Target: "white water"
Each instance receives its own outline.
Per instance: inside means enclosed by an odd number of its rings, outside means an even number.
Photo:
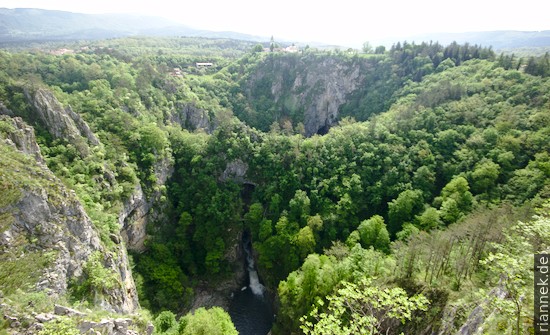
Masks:
[[[253,293],[258,296],[263,296],[265,288],[260,282],[257,272],[255,268],[254,260],[252,256],[250,243],[245,243],[244,248],[245,252],[247,256],[246,261],[247,259],[247,265],[249,276],[249,286]]]
[[[268,334],[271,328],[273,320],[273,312],[269,295],[264,292],[268,290],[260,283],[255,267],[251,243],[249,234],[245,233],[243,236],[242,246],[246,256],[245,265],[249,279],[248,285],[234,292],[233,298],[229,307],[229,313],[234,324],[240,335],[261,335]]]

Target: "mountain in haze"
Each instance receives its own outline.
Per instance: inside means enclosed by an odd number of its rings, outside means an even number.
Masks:
[[[550,30],[538,31],[522,31],[504,30],[502,31],[468,32],[462,33],[435,33],[416,35],[409,39],[418,43],[425,41],[438,41],[440,44],[447,45],[454,41],[460,44],[466,43],[483,45],[484,46],[492,46],[494,50],[513,49],[527,47],[546,47],[550,46]]]
[[[0,8],[0,43],[5,43],[25,41],[95,39],[103,39],[138,35],[155,36],[179,36],[238,39],[238,40],[263,42],[269,38],[228,31],[219,32],[206,30],[195,29],[174,21],[159,17],[124,14],[86,14],[52,10],[21,8],[12,9]],[[432,41],[445,45],[452,42],[476,44],[486,46],[491,46],[496,50],[550,46],[550,30],[544,31],[500,31],[453,33],[432,33],[407,37],[401,36],[374,43],[390,46],[398,41],[404,40],[417,42]],[[316,43],[305,41],[300,41],[314,45],[323,45],[323,43]]]
[[[13,42],[35,40],[62,40],[85,39],[100,39],[139,35],[158,36],[190,36],[220,38],[228,38],[252,41],[265,41],[267,38],[232,32],[219,32],[195,29],[161,17],[144,16],[124,14],[85,14],[62,11],[22,8],[12,9],[0,8],[0,42]]]

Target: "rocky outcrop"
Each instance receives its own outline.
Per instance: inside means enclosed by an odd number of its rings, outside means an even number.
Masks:
[[[486,333],[487,329],[483,329],[486,327],[485,322],[495,315],[498,315],[499,311],[490,303],[492,299],[504,299],[507,294],[500,283],[488,293],[489,298],[484,299],[477,304],[470,313],[460,328],[455,328],[458,306],[446,306],[443,316],[440,329],[437,333],[439,335],[476,335]]]
[[[81,323],[78,327],[81,333],[81,334],[85,334],[118,335],[138,335],[140,333],[130,328],[134,325],[133,319],[127,319],[119,318],[117,319],[103,319],[98,322],[92,321],[85,321]],[[145,334],[150,335],[153,333],[153,328],[149,327]]]
[[[225,169],[220,177],[220,182],[224,182],[228,180],[232,180],[236,182],[241,183],[245,182],[245,176],[248,169],[248,164],[244,162],[240,159],[237,159],[233,161],[228,163],[227,164]]]
[[[148,213],[152,205],[147,200],[140,184],[138,184],[130,197],[125,201],[121,212],[118,219],[121,230],[121,235],[129,250],[140,252],[145,250],[146,231],[146,227],[148,219]]]
[[[117,277],[117,284],[96,297],[96,303],[108,311],[129,313],[134,311],[139,307],[135,285],[131,273],[125,247],[119,244],[108,249],[100,238],[100,234],[86,213],[74,192],[70,190],[44,165],[27,158],[25,154],[17,152],[13,149],[5,149],[10,160],[2,164],[0,178],[15,196],[11,196],[10,201],[3,202],[0,212],[9,223],[0,233],[0,253],[12,250],[24,250],[22,255],[15,254],[11,260],[15,263],[26,255],[44,255],[44,260],[38,263],[44,268],[34,269],[39,275],[34,285],[36,290],[45,292],[52,296],[62,296],[68,293],[69,283],[83,278],[85,266],[92,254],[97,253],[101,255],[102,266]],[[14,130],[14,134],[27,134],[27,138],[20,138],[27,145],[20,148],[35,147],[36,143],[29,143],[32,138],[30,129],[20,120],[12,120],[12,124],[18,127]],[[5,146],[12,136],[7,135],[8,140],[0,141],[0,145]]]
[[[261,98],[250,96],[253,87],[267,81],[271,84],[271,95],[279,109],[286,110],[290,114],[302,114],[306,137],[318,133],[326,133],[330,127],[338,121],[339,109],[346,101],[347,96],[359,88],[365,78],[365,73],[359,60],[344,60],[340,57],[314,57],[289,55],[285,57],[280,57],[267,60],[265,66],[260,66],[257,72],[251,76],[247,84],[250,89],[249,94],[249,99]]]
[[[18,117],[12,118],[6,115],[0,115],[0,120],[11,126],[10,131],[6,133],[6,143],[12,145],[18,150],[26,154],[33,156],[39,163],[45,163],[39,146],[36,141],[34,130],[31,126],[27,125],[22,119]]]
[[[36,118],[54,138],[64,139],[75,145],[82,155],[88,155],[89,145],[95,146],[99,144],[99,141],[93,133],[87,123],[83,120],[81,116],[73,111],[70,106],[65,108],[55,97],[52,92],[41,88],[34,90],[26,88],[24,93],[29,103],[33,108]]]
[[[61,321],[65,318],[73,318],[76,329],[80,334],[97,335],[153,335],[154,327],[150,323],[144,327],[143,325],[138,326],[132,318],[119,318],[105,317],[98,321],[92,321],[90,316],[85,313],[75,309],[59,305],[55,305],[53,312],[46,312],[38,313],[32,312],[28,315],[14,316],[10,315],[15,311],[3,310],[9,314],[4,314],[4,320],[10,328],[10,334],[17,335],[34,335],[45,329],[48,323],[55,323]],[[25,327],[21,326],[25,322]]]
[[[128,249],[134,251],[141,252],[145,250],[145,242],[147,238],[146,227],[149,222],[155,220],[159,219],[158,215],[162,215],[163,211],[158,211],[153,214],[151,210],[162,194],[158,191],[154,192],[148,198],[139,183],[135,188],[133,193],[124,203],[118,219],[121,229],[120,233]],[[157,163],[154,168],[156,179],[157,186],[165,185],[167,180],[173,173],[173,164],[168,158],[164,158]]]
[[[176,110],[170,115],[170,121],[178,124],[182,126],[182,128],[190,130],[203,130],[208,133],[212,132],[214,127],[211,119],[208,112],[204,110],[199,108],[193,104],[187,103],[180,103],[176,106]]]

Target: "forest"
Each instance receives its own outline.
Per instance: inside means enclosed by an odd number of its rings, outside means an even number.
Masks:
[[[211,290],[233,276],[238,259],[229,256],[245,234],[249,234],[260,279],[272,300],[275,313],[271,334],[453,334],[472,326],[485,334],[528,334],[533,332],[533,254],[550,252],[550,55],[519,57],[474,44],[403,43],[367,50],[319,50],[308,46],[293,54],[250,42],[180,37],[176,38],[126,38],[69,45],[74,51],[59,56],[46,47],[0,51],[0,106],[32,125],[47,167],[77,195],[107,248],[115,248],[112,236],[121,230],[117,217],[139,185],[152,204],[143,249],[130,250],[140,306],[155,326],[155,334],[237,334],[228,313],[219,307],[192,309],[199,288]],[[100,144],[92,145],[90,139],[53,134],[37,117],[28,96],[45,89],[84,120]],[[80,280],[73,281],[66,301],[92,307],[95,295],[104,293],[110,278],[97,254]],[[314,123],[333,101],[328,86],[343,97],[334,117]],[[4,296],[25,296],[34,293],[11,290],[2,282]],[[5,138],[13,126],[0,118],[0,138]],[[314,69],[332,71],[343,81],[332,84],[332,75]],[[3,177],[0,184],[2,194],[11,188]],[[322,95],[328,96],[326,103],[316,103]],[[46,327],[41,334],[56,334]],[[3,143],[0,155],[8,156]],[[73,329],[70,320],[61,326]],[[0,323],[0,335],[8,326]],[[8,270],[0,264],[0,274]]]

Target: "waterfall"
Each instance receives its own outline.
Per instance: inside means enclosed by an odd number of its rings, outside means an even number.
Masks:
[[[248,274],[248,286],[245,286],[235,291],[229,307],[229,313],[236,328],[240,335],[264,335],[269,333],[273,322],[273,310],[270,297],[265,287],[260,283],[254,260],[250,231],[244,230],[242,236],[241,244],[243,252],[242,254],[245,258],[242,263],[245,267]]]
[[[244,238],[243,240],[244,249],[246,256],[247,269],[249,276],[249,286],[252,292],[257,296],[263,296],[265,288],[260,282],[257,272],[255,268],[254,259],[252,253],[252,247],[251,242],[248,238]]]

